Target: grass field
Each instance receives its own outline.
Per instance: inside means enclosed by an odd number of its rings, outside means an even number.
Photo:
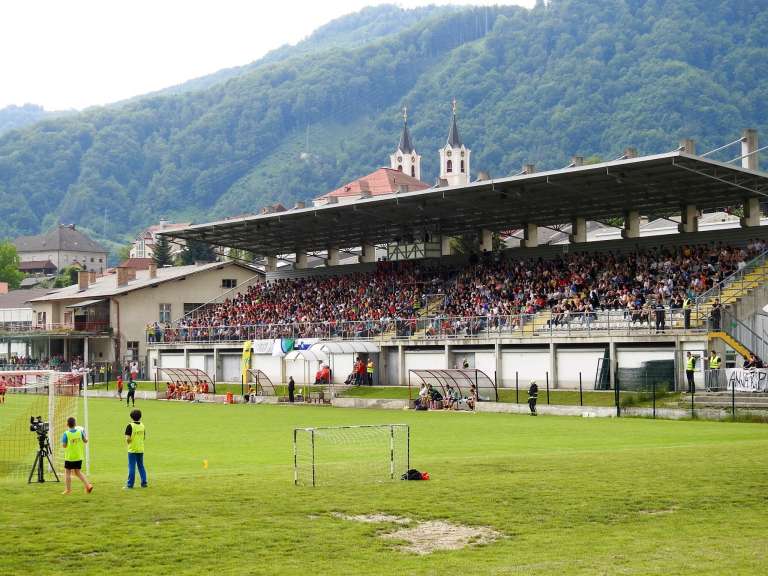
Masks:
[[[122,433],[128,420],[126,406],[111,399],[90,401],[93,494],[62,497],[60,484],[28,485],[21,479],[0,480],[0,574],[290,574],[665,574],[764,574],[768,563],[768,536],[765,531],[768,467],[768,426],[751,424],[517,416],[494,414],[360,410],[302,406],[209,405],[148,401],[140,403],[147,429],[148,489],[123,490],[126,457]],[[296,426],[403,422],[411,425],[412,466],[430,472],[431,481],[305,488],[292,485],[291,431]],[[418,520],[439,519],[472,526],[488,526],[503,534],[495,543],[419,556],[397,550],[397,543],[376,537],[393,526],[352,522],[332,516],[333,511],[348,514],[390,513]]]

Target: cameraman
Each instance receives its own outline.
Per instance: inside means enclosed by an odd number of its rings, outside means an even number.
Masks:
[[[73,472],[84,484],[86,493],[91,493],[94,487],[81,472],[82,464],[85,459],[85,445],[88,441],[85,431],[82,427],[76,426],[76,419],[73,417],[68,417],[67,424],[69,429],[63,433],[61,442],[64,450],[65,484],[65,490],[62,494],[67,495],[71,494],[71,476]]]

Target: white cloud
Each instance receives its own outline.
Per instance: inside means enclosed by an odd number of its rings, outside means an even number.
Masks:
[[[297,42],[328,21],[377,2],[358,0],[339,0],[311,1],[283,0],[273,3],[239,0],[11,0],[0,4],[0,108],[10,104],[37,103],[50,110],[76,108],[109,103],[173,85],[228,67],[247,64],[282,44]],[[487,1],[407,0],[398,3],[406,7],[430,4],[516,4],[531,6],[535,0]]]

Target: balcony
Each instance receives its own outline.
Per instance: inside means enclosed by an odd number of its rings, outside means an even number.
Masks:
[[[71,322],[59,323],[8,322],[0,323],[0,336],[9,337],[17,336],[21,337],[40,336],[75,335],[92,335],[109,333],[111,329],[107,320],[101,321],[76,321]]]

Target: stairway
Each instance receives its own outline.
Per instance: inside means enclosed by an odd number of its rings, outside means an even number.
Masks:
[[[722,341],[740,355],[744,358],[747,358],[753,354],[753,352],[743,344],[727,333],[723,331],[714,331],[707,334],[708,340],[713,340],[718,339]]]
[[[539,311],[532,317],[527,317],[521,331],[522,335],[527,337],[534,336],[541,331],[548,331],[549,327],[549,322],[552,317],[551,310],[547,308]]]
[[[694,396],[694,408],[716,408],[730,410],[734,399],[730,391],[725,392],[708,392],[696,393]],[[768,410],[768,393],[752,392],[735,392],[735,403],[737,409],[759,409]],[[691,403],[690,394],[684,393],[680,397],[679,408],[690,409]]]

